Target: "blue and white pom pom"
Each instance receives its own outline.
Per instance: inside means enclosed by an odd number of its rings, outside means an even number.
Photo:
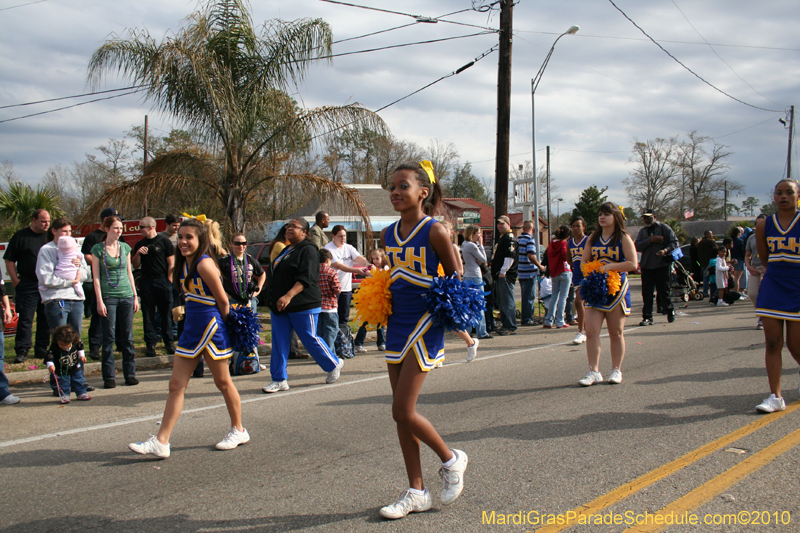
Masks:
[[[232,305],[226,322],[229,336],[234,351],[248,353],[258,346],[260,341],[259,334],[262,328],[257,315],[249,306],[239,305]]]
[[[470,283],[464,283],[453,274],[448,277],[438,277],[434,278],[430,288],[425,297],[428,310],[435,324],[451,331],[469,331],[469,329],[478,325],[481,315],[485,309],[484,293],[480,286]]]
[[[590,307],[606,307],[614,297],[608,294],[608,274],[602,273],[598,271],[594,271],[589,274],[581,281],[580,290],[580,295],[586,305]]]

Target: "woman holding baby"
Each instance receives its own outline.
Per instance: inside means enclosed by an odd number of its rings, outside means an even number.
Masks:
[[[36,267],[36,273],[39,285],[38,287],[50,331],[67,323],[80,335],[84,308],[84,296],[81,283],[89,278],[89,268],[84,259],[75,240],[71,237],[72,229],[71,220],[64,218],[58,218],[52,222],[47,234],[48,241],[39,251]]]
[[[97,298],[97,311],[101,318],[103,333],[102,360],[102,372],[105,388],[113,388],[117,385],[115,379],[114,344],[116,338],[117,346],[122,354],[122,368],[126,385],[136,385],[140,382],[135,377],[134,347],[133,338],[133,315],[139,308],[130,259],[131,248],[128,244],[118,241],[124,228],[121,219],[115,215],[104,218],[102,228],[106,233],[104,240],[92,247],[92,270],[94,287]],[[117,328],[121,328],[122,334],[116,335]]]

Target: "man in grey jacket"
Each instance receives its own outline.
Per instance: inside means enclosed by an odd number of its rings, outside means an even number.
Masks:
[[[641,253],[640,265],[641,271],[643,306],[643,319],[639,326],[652,325],[654,288],[657,293],[657,299],[658,309],[668,317],[668,322],[675,322],[675,312],[669,296],[670,291],[669,284],[671,264],[673,259],[671,253],[680,246],[673,231],[668,225],[658,222],[652,209],[648,208],[642,212],[642,219],[645,226],[640,230],[635,242],[636,250]]]

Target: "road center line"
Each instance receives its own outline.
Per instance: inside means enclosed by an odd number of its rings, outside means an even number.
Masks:
[[[596,514],[658,481],[690,465],[732,443],[754,432],[800,408],[800,399],[787,406],[786,410],[764,416],[753,422],[696,449],[618,488],[599,497],[585,505],[576,508],[571,511],[575,516]],[[554,533],[577,525],[577,519],[569,524],[547,526],[536,530],[536,533]]]
[[[800,429],[798,429],[722,473],[653,514],[654,515],[682,514],[693,510],[709,501],[731,486],[739,482],[800,443]],[[622,532],[648,533],[661,531],[670,526],[649,523],[632,526]]]

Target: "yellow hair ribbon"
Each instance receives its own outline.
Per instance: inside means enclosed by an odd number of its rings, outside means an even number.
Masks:
[[[621,212],[623,220],[627,220],[627,219],[624,212],[624,207],[620,205],[618,206]]]
[[[186,218],[193,218],[201,222],[205,223],[207,220],[207,218],[205,214],[194,216],[185,212],[181,214]]]
[[[432,163],[427,160],[419,162],[420,166],[425,170],[428,175],[429,179],[432,184],[436,183]]]

